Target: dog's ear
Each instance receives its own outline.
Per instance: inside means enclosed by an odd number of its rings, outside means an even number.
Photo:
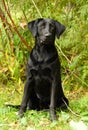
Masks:
[[[57,21],[55,21],[56,33],[57,38],[59,38],[61,34],[65,31],[66,27],[59,22]]]
[[[41,20],[43,19],[38,19],[33,21],[32,21],[28,23],[28,27],[34,38],[35,37],[37,36],[37,25],[40,21]]]

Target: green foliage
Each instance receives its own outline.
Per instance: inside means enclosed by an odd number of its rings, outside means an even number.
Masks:
[[[24,37],[31,47],[33,47],[33,41],[34,41],[28,29],[27,30],[27,26],[24,30],[20,25],[37,18],[41,16],[43,17],[47,17],[56,19],[66,25],[66,30],[63,36],[58,40],[56,40],[56,44],[59,54],[61,60],[62,70],[64,74],[62,78],[64,81],[64,77],[67,77],[68,75],[67,71],[69,71],[69,73],[72,77],[69,82],[68,79],[64,82],[64,86],[70,85],[72,88],[71,84],[73,78],[75,82],[79,82],[78,87],[81,85],[82,86],[88,87],[88,79],[87,81],[88,75],[88,16],[87,18],[88,10],[88,1],[86,0],[77,0],[79,1],[73,0],[67,0],[69,1],[64,0],[60,1],[43,1],[38,1],[40,0],[35,1],[31,0],[32,1],[27,0],[25,4],[25,0],[22,0],[19,7],[19,2],[14,0],[11,0],[8,4],[12,18],[13,18],[16,25],[22,37]],[[10,38],[11,40],[9,41],[4,28],[3,29],[0,23],[1,33],[1,37],[0,42],[2,43],[0,47],[2,51],[0,53],[1,53],[0,57],[2,60],[0,64],[1,64],[1,68],[6,68],[7,66],[7,70],[8,71],[4,72],[6,70],[1,71],[0,78],[0,79],[4,81],[9,79],[10,78],[16,80],[16,81],[24,79],[24,67],[28,56],[28,52],[23,43],[21,43],[19,38],[16,32],[10,32]],[[75,77],[72,73],[73,71],[78,78]]]
[[[88,104],[87,106],[88,102],[88,95],[84,95],[86,96],[83,96],[79,99],[81,100],[78,100],[74,102],[75,101],[71,102],[71,105],[72,109],[78,108],[77,109],[77,111],[75,112],[80,113],[82,114],[80,115],[88,116],[88,111],[85,110],[88,110]],[[75,106],[74,104],[75,102]]]

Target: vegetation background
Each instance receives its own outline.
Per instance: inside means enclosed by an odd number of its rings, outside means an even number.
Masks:
[[[0,129],[3,130],[32,130],[61,130],[87,130],[88,120],[88,0],[30,0],[20,0],[22,1],[16,0],[0,0]],[[64,111],[58,112],[57,110],[57,115],[59,115],[58,121],[52,122],[48,121],[49,116],[48,112],[41,111],[41,112],[32,111],[28,111],[22,119],[17,120],[16,117],[17,110],[15,109],[5,107],[5,103],[20,104],[22,96],[25,79],[25,66],[29,54],[31,49],[34,45],[34,40],[31,35],[27,27],[27,23],[39,17],[43,17],[56,19],[62,23],[66,26],[66,31],[60,39],[56,39],[56,46],[61,62],[61,68],[63,89],[65,90],[65,93],[69,99],[70,105],[67,112],[62,112]]]

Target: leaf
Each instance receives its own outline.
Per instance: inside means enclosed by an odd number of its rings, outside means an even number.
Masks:
[[[74,70],[76,68],[77,64],[79,61],[80,55],[78,55],[75,57],[74,58],[72,62],[69,67],[71,69],[69,70]]]
[[[88,116],[88,111],[85,111],[81,113],[81,116]]]
[[[26,29],[25,28],[27,25],[26,21],[24,21],[20,23],[19,25],[22,29]]]
[[[4,68],[0,68],[0,73],[4,73],[8,71],[8,68],[6,67],[2,67]]]

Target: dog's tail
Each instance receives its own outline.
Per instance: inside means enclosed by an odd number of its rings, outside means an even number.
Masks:
[[[15,109],[20,109],[20,106],[22,105],[15,105],[9,104],[5,104],[6,107],[17,108]]]

